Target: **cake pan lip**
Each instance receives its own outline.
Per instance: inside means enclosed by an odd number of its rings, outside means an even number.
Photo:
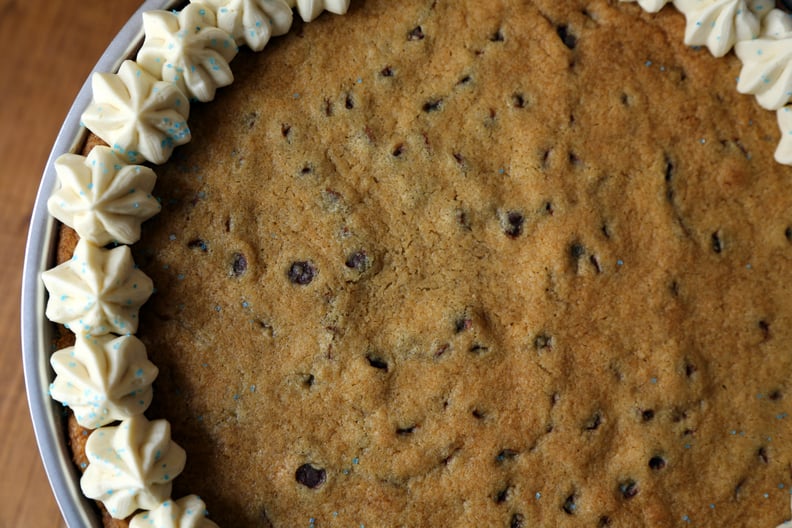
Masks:
[[[46,292],[39,274],[52,267],[56,240],[56,221],[48,214],[47,201],[55,188],[57,180],[53,162],[62,154],[76,151],[88,133],[80,124],[81,114],[91,102],[91,77],[94,72],[115,72],[122,62],[133,54],[143,40],[142,11],[170,8],[181,3],[181,0],[145,0],[108,46],[78,93],[59,132],[49,156],[33,206],[24,259],[21,294],[21,336],[23,367],[27,398],[36,440],[48,479],[65,522],[71,528],[101,528],[101,521],[92,502],[81,494],[79,477],[66,442],[64,422],[60,404],[49,397],[49,386],[53,377],[49,363],[52,333],[51,323],[45,318]]]

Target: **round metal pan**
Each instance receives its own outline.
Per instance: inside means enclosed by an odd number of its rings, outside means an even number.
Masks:
[[[79,483],[79,473],[74,466],[66,439],[64,419],[61,406],[49,397],[48,391],[53,375],[49,362],[52,339],[52,324],[45,319],[46,292],[39,274],[53,266],[57,229],[56,222],[48,213],[46,203],[55,188],[57,177],[52,163],[62,154],[78,151],[88,132],[80,124],[80,116],[92,99],[89,77],[80,90],[63,124],[49,157],[34,204],[25,254],[21,295],[21,336],[25,384],[35,435],[48,479],[66,523],[70,528],[101,527],[101,521],[93,504],[81,494]],[[126,24],[111,43],[94,68],[93,72],[116,72],[122,61],[132,57],[142,42],[143,36],[141,15],[144,10],[167,9],[179,4],[181,0],[147,0]]]

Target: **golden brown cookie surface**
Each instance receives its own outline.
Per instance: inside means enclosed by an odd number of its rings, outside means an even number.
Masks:
[[[255,55],[243,52],[233,63],[236,83],[190,115],[194,141],[157,172],[163,213],[147,225],[135,258],[159,290],[143,310],[140,334],[160,372],[149,417],[171,419],[174,439],[189,452],[186,473],[175,481],[174,497],[196,492],[207,502],[212,518],[223,526],[776,526],[788,512],[792,449],[787,384],[790,370],[791,170],[771,161],[778,135],[774,117],[734,90],[739,61],[714,58],[682,45],[683,17],[669,8],[654,17],[617,1],[356,1],[346,17],[325,16]]]

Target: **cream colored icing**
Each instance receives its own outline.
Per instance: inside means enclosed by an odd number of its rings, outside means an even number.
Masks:
[[[775,160],[781,164],[792,165],[792,105],[788,105],[777,111],[778,122],[781,132],[781,138],[775,154]]]
[[[125,518],[139,509],[150,510],[156,508],[170,497],[173,479],[181,473],[185,465],[186,455],[184,450],[171,440],[170,424],[165,420],[148,421],[142,414],[125,420],[115,427],[103,427],[93,431],[86,442],[85,451],[89,464],[80,481],[82,491],[88,497],[102,502],[112,517],[119,519]]]
[[[216,15],[218,27],[232,35],[238,45],[246,44],[249,48],[255,51],[261,51],[267,44],[271,36],[283,35],[289,31],[293,18],[292,10],[284,0],[205,0],[206,4],[212,7]]]
[[[296,7],[302,19],[306,22],[310,22],[319,16],[325,10],[335,14],[343,15],[347,12],[350,4],[350,0],[286,0],[290,7]]]
[[[153,291],[152,280],[135,267],[129,246],[121,246],[111,250],[103,249],[85,240],[79,240],[73,256],[70,260],[42,274],[42,279],[49,293],[45,315],[52,321],[66,325],[76,335],[103,335],[111,332],[119,334],[136,333],[138,325],[138,312],[140,307],[149,297]]]
[[[724,56],[738,41],[754,39],[759,36],[761,19],[771,8],[773,0],[752,0],[750,9],[746,0],[673,0],[675,7],[685,15],[687,22],[684,40],[686,44],[694,46],[707,46],[712,54],[717,57]]]
[[[764,18],[760,36],[764,38],[781,39],[790,38],[792,35],[792,13],[786,12],[780,9],[772,9],[768,15]]]
[[[151,194],[157,177],[149,167],[127,165],[112,149],[99,145],[91,150],[87,158],[79,155],[65,154],[59,157],[54,164],[58,178],[59,188],[49,199],[47,203],[50,214],[66,225],[73,228],[80,237],[100,246],[113,242],[131,244],[139,240],[141,223],[159,212],[161,208],[159,203]]]
[[[763,33],[767,32],[766,36],[754,40],[738,42],[735,47],[735,52],[743,64],[737,88],[740,93],[755,94],[761,107],[771,110],[779,110],[792,100],[792,23],[789,19],[789,15],[779,10],[774,10],[767,18]]]
[[[660,11],[665,5],[672,0],[619,0],[625,2],[635,2],[637,1],[642,9],[648,12],[655,13]]]
[[[130,523],[130,528],[218,528],[217,524],[208,519],[205,503],[196,495],[190,495],[176,501],[170,500],[166,501],[152,511],[142,512],[134,516]]]
[[[208,5],[200,3],[191,3],[178,13],[158,10],[143,13],[144,42],[137,56],[138,63],[153,76],[175,84],[186,96],[206,103],[214,98],[217,88],[229,85],[234,81],[229,62],[236,56],[238,49],[234,38],[225,31],[217,27],[214,13]]]
[[[150,404],[152,397],[151,385],[158,373],[157,367],[148,360],[144,344],[133,335],[119,337],[111,335],[87,337],[77,335],[75,346],[56,351],[49,360],[57,376],[50,386],[50,395],[56,400],[71,408],[79,424],[84,427],[94,429],[118,420],[126,419],[144,412]]]
[[[135,61],[124,61],[117,74],[95,73],[92,78],[93,101],[82,115],[82,123],[132,163],[146,160],[159,164],[166,162],[175,147],[189,142],[192,136],[186,122],[189,114],[189,102],[182,92],[171,83],[163,82],[146,72]]]

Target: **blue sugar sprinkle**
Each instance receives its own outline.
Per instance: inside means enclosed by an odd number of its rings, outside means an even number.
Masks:
[[[648,67],[652,66],[652,62],[651,60],[647,60],[645,63],[645,66]]]
[[[535,499],[538,500],[541,498],[542,494],[540,492],[536,492],[535,495]]]
[[[618,261],[617,259],[617,266],[623,266],[624,263],[623,260],[619,259]]]
[[[658,380],[657,379],[656,377],[652,377],[650,380],[650,381],[652,384],[656,384]]]
[[[352,462],[353,462],[354,466],[355,465],[359,464],[359,458],[357,457],[355,457]]]
[[[688,515],[683,515],[682,518],[683,521],[688,523],[692,521]]]
[[[715,509],[715,505],[716,504],[712,503],[709,505],[710,509]]]

